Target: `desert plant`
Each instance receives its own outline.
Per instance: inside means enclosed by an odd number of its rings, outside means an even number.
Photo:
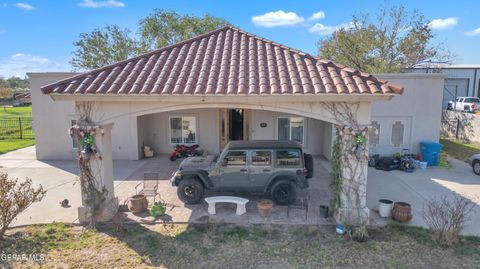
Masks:
[[[9,178],[7,173],[1,173],[0,176],[0,239],[2,239],[4,234],[11,223],[18,215],[32,204],[42,200],[46,192],[41,185],[36,189],[32,187],[32,180],[28,178],[23,182],[19,182],[18,179],[13,179]]]
[[[166,204],[163,202],[155,202],[153,206],[151,207],[149,211],[151,216],[156,217],[154,218],[160,217],[164,215],[166,211]]]
[[[365,242],[367,241],[369,237],[368,230],[366,225],[361,225],[359,226],[353,227],[351,234],[351,238],[354,240],[358,242]]]
[[[451,246],[458,242],[460,233],[465,226],[465,224],[469,219],[469,215],[475,206],[475,204],[469,199],[460,195],[455,195],[453,199],[449,199],[445,194],[439,198],[427,200],[424,205],[423,212],[423,218],[427,225],[431,228],[438,243],[445,246]]]

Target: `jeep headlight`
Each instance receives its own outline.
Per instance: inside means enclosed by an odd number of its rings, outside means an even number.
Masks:
[[[179,177],[183,176],[182,175],[181,171],[176,171],[174,175],[175,178]]]

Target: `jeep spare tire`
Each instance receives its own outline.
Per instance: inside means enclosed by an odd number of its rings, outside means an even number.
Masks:
[[[313,156],[310,154],[306,154],[306,153],[304,154],[305,168],[307,169],[307,173],[306,178],[312,178],[313,176],[314,171]]]
[[[296,197],[295,185],[291,182],[286,180],[281,180],[273,184],[271,191],[271,196],[274,202],[279,205],[289,205],[293,203]]]
[[[204,195],[204,187],[202,183],[197,179],[185,179],[180,181],[177,188],[177,194],[180,200],[185,203],[188,204],[195,204],[200,202]]]

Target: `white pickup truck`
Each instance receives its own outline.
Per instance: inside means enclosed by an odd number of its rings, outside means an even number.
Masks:
[[[448,110],[452,110],[470,112],[475,112],[475,111],[480,109],[480,99],[476,97],[458,97],[454,100],[450,100],[448,103],[447,108]]]

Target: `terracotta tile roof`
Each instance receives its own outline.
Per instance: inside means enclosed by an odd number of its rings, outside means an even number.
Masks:
[[[403,88],[365,73],[314,57],[308,54],[242,31],[236,28],[228,26],[194,38],[142,55],[88,72],[42,87],[43,94],[104,94],[127,95],[219,95],[310,94],[402,94]]]

